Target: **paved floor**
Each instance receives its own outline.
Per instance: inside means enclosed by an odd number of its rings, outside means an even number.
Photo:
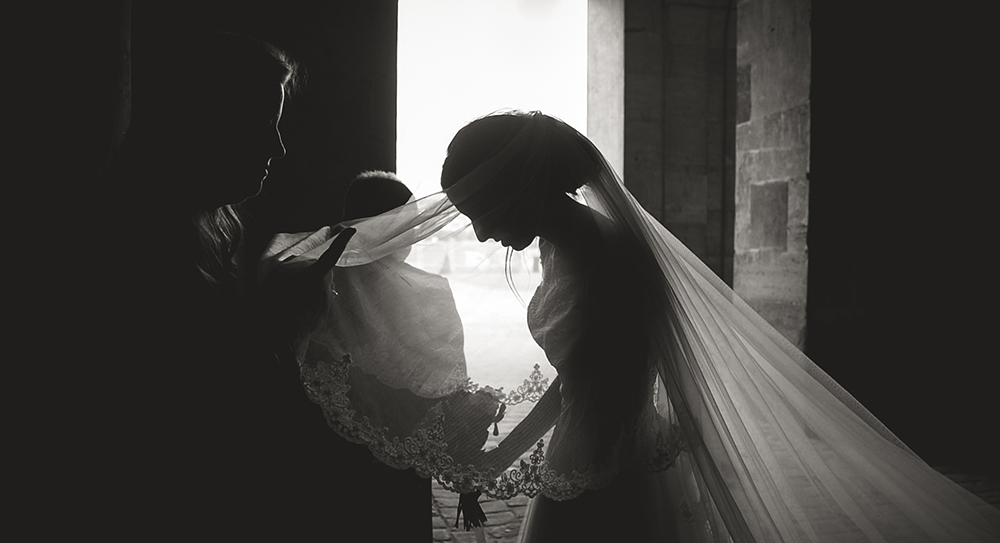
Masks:
[[[480,503],[488,518],[485,529],[487,543],[516,543],[528,500],[525,496],[518,496],[510,500],[503,501],[486,498],[481,498]],[[432,503],[433,542],[464,543],[476,543],[474,532],[465,532],[461,523],[455,528],[457,511],[458,495],[444,489],[437,482],[432,482]],[[938,471],[1000,509],[1000,482],[988,480],[982,477],[962,472],[953,468],[939,467]]]
[[[529,499],[523,496],[518,496],[506,501],[481,498],[480,504],[488,518],[484,528],[488,543],[516,543],[521,523]],[[457,510],[458,496],[434,482],[432,486],[433,499],[432,504],[433,542],[475,543],[475,534],[471,531],[465,532],[461,522],[455,529]]]
[[[550,380],[555,377],[555,372],[528,333],[523,307],[512,293],[503,271],[503,251],[493,251],[493,266],[482,266],[478,260],[473,271],[455,269],[447,275],[458,307],[463,316],[469,376],[478,384],[504,388],[508,392],[515,389],[529,375],[534,364],[539,364],[541,370]],[[482,498],[480,503],[488,518],[485,531],[489,543],[516,543],[528,500],[520,496],[510,500],[501,501]],[[432,487],[433,542],[475,542],[475,535],[461,527],[455,529],[458,496],[434,483]],[[983,478],[951,468],[942,467],[937,470],[1000,509],[1000,482]],[[486,448],[496,445],[530,409],[531,404],[525,403],[508,408],[507,416],[499,423],[500,437],[490,437]],[[538,274],[514,272],[512,278],[525,302],[530,298]],[[488,314],[473,310],[490,307]],[[473,250],[480,246],[470,241]]]

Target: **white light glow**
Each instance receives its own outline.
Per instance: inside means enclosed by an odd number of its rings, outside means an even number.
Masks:
[[[439,191],[440,170],[448,144],[456,132],[471,120],[500,109],[538,110],[561,119],[586,134],[587,94],[587,0],[400,0],[398,25],[397,140],[397,173],[418,197]]]

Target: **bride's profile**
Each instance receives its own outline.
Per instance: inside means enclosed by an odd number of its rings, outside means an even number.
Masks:
[[[360,223],[337,266],[360,266],[409,246],[439,240],[450,224],[468,218],[479,242],[493,238],[515,252],[538,240],[542,277],[527,307],[527,328],[557,376],[531,410],[493,446],[474,451],[448,445],[443,428],[447,414],[424,419],[418,427],[375,427],[370,422],[409,408],[396,394],[352,405],[346,376],[360,365],[350,357],[302,360],[303,378],[311,398],[322,406],[330,426],[351,440],[366,444],[380,460],[396,467],[413,467],[467,498],[481,492],[497,498],[523,494],[533,498],[521,527],[521,543],[586,540],[787,542],[814,541],[996,541],[1000,536],[1000,512],[932,469],[850,395],[758,315],[636,202],[593,143],[566,123],[541,113],[512,111],[487,115],[462,127],[449,145],[439,192]],[[315,240],[295,251],[304,259],[318,256],[333,240]],[[512,403],[513,395],[488,389],[503,403]]]
[[[616,536],[632,541],[656,540],[676,533],[677,516],[657,508],[656,487],[667,481],[651,470],[657,453],[668,456],[658,460],[670,463],[672,450],[657,451],[657,438],[670,439],[670,430],[659,426],[652,399],[654,376],[648,365],[652,300],[643,289],[645,269],[629,265],[639,253],[635,238],[618,229],[606,217],[569,197],[588,180],[599,177],[601,160],[575,131],[557,145],[545,146],[545,132],[559,126],[543,116],[494,115],[469,124],[453,138],[442,172],[442,186],[459,211],[470,218],[479,241],[494,239],[506,247],[521,251],[538,236],[543,278],[528,307],[528,328],[559,375],[559,386],[550,389],[558,401],[540,402],[538,409],[545,416],[539,428],[556,425],[547,453],[548,466],[558,474],[591,473],[579,485],[587,490],[573,499],[559,501],[580,491],[550,498],[543,493],[530,503],[522,530],[522,541],[583,540],[587,536],[605,540]],[[507,163],[485,174],[473,172],[492,159],[494,150],[509,145],[527,124],[540,125],[534,141],[524,140]],[[505,443],[487,455],[501,457],[498,464],[509,464],[513,458],[503,458]],[[581,518],[609,519],[610,523],[577,522]]]

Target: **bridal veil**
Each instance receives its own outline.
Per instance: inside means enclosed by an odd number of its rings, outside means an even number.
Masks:
[[[565,472],[553,469],[546,460],[547,427],[533,427],[532,406],[543,407],[548,385],[558,386],[556,375],[525,329],[522,299],[529,296],[540,278],[535,247],[511,256],[476,242],[454,202],[485,195],[499,213],[510,203],[492,191],[491,179],[510,168],[514,157],[549,145],[593,164],[596,174],[575,197],[608,219],[608,238],[635,240],[620,251],[618,265],[638,270],[647,300],[642,318],[648,325],[648,357],[635,361],[651,376],[647,407],[654,417],[642,417],[621,440],[649,444],[641,467],[663,482],[665,497],[637,497],[670,501],[688,526],[686,540],[751,542],[934,541],[1000,541],[1000,512],[929,467],[847,392],[757,314],[638,203],[589,140],[568,137],[540,113],[512,141],[449,190],[413,201],[388,213],[307,234],[279,234],[263,258],[262,275],[277,265],[297,266],[319,257],[342,225],[357,229],[331,278],[330,313],[297,348],[307,394],[323,409],[331,427],[346,438],[366,445],[378,459],[397,468],[411,468],[461,493],[476,489],[499,498],[542,493],[554,499],[570,499],[589,488],[600,488],[621,469],[636,470],[635,455],[620,455],[621,464]],[[493,448],[515,453],[499,464],[484,452]],[[538,189],[525,174],[521,194]]]

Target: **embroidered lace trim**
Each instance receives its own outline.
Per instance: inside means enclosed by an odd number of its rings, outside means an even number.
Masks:
[[[348,396],[351,359],[349,354],[334,363],[320,362],[315,368],[302,364],[300,369],[306,392],[309,398],[321,407],[330,427],[350,441],[366,445],[378,460],[397,469],[414,468],[420,477],[434,477],[444,488],[461,494],[479,489],[492,498],[506,500],[520,494],[532,498],[541,493],[554,500],[573,499],[587,489],[594,489],[606,486],[618,470],[593,468],[583,473],[559,474],[549,468],[545,460],[542,441],[538,442],[528,461],[520,460],[518,465],[498,474],[494,469],[481,470],[470,464],[460,464],[447,453],[448,446],[444,439],[444,414],[439,414],[429,426],[415,430],[411,435],[401,439],[397,436],[387,437],[385,428],[375,428],[366,416],[357,421]],[[675,426],[668,437],[658,435],[656,452],[646,466],[651,472],[671,468],[679,452],[687,450]],[[509,394],[489,389],[503,401],[518,403],[522,401],[538,401],[548,384],[537,368],[523,385]],[[477,386],[470,383],[473,391]]]

